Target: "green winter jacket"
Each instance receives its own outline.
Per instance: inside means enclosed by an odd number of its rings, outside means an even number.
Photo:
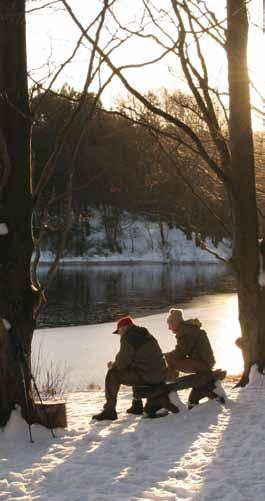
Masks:
[[[120,350],[115,359],[115,367],[119,370],[133,369],[141,378],[145,383],[159,383],[165,380],[167,373],[167,367],[157,340],[150,334],[146,328],[133,325],[127,331],[121,338],[120,345]]]
[[[215,361],[214,355],[209,340],[205,331],[201,329],[201,323],[196,319],[191,319],[181,323],[177,337],[176,335],[177,344],[174,350],[164,355],[169,362],[184,360],[189,358],[195,360],[203,362],[207,365],[210,371],[213,368]]]

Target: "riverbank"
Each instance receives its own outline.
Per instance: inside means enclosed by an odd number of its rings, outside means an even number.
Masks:
[[[194,266],[198,265],[203,266],[209,266],[219,264],[225,267],[225,263],[216,259],[210,262],[206,261],[169,261],[171,262],[160,260],[146,260],[144,257],[142,260],[136,259],[127,259],[127,260],[122,257],[118,261],[115,256],[109,256],[105,258],[100,258],[96,256],[90,259],[84,258],[81,256],[77,258],[73,257],[62,258],[60,261],[60,266],[82,265],[87,266],[128,266],[154,265],[169,266]],[[53,255],[47,255],[41,260],[40,264],[44,266],[49,266],[53,261]],[[226,265],[229,266],[229,261]]]
[[[111,241],[107,235],[99,212],[95,208],[91,213],[88,235],[82,234],[78,237],[70,234],[61,262],[73,264],[81,263],[88,264],[138,264],[143,263],[148,264],[152,263],[173,264],[202,264],[221,263],[217,255],[228,262],[231,255],[231,242],[224,239],[215,246],[212,240],[206,236],[204,244],[209,251],[202,249],[199,245],[199,239],[193,231],[189,236],[179,229],[171,226],[164,222],[159,224],[146,218],[133,216],[125,212],[121,218],[115,242]],[[55,254],[47,247],[41,254],[41,263],[51,263]]]

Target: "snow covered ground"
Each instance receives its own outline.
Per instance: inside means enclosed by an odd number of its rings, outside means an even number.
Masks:
[[[0,500],[25,501],[182,501],[263,501],[265,484],[265,432],[264,409],[265,378],[253,369],[249,386],[241,389],[233,389],[234,378],[230,377],[224,383],[227,396],[227,405],[205,401],[190,411],[186,407],[188,389],[178,393],[181,401],[180,414],[171,414],[161,419],[152,420],[125,414],[131,402],[131,389],[123,387],[120,392],[117,408],[119,419],[113,422],[95,422],[91,420],[92,415],[101,410],[104,403],[104,390],[68,392],[67,397],[68,429],[56,431],[56,438],[52,437],[49,431],[37,425],[32,426],[33,444],[29,443],[28,427],[21,418],[19,410],[14,411],[6,429],[0,435]],[[36,354],[41,342],[44,361],[48,365],[51,358],[56,363],[69,363],[69,388],[85,388],[91,381],[102,385],[108,359],[112,359],[119,346],[119,337],[111,334],[114,323],[92,326],[43,330],[35,332],[33,350]],[[238,329],[236,296],[232,294],[219,294],[212,296],[205,296],[187,303],[184,309],[184,318],[199,317],[207,331],[214,347],[218,367],[227,368],[230,374],[238,374],[242,368],[242,360],[234,342],[239,333]],[[147,326],[157,337],[163,350],[172,348],[175,342],[174,337],[165,327],[166,313],[136,319],[137,323]]]
[[[47,501],[151,501],[189,500],[198,501],[264,501],[265,465],[264,377],[256,374],[248,388],[233,390],[231,381],[225,384],[228,397],[227,405],[223,406],[216,402],[204,402],[189,412],[185,407],[178,415],[169,415],[163,419],[151,420],[136,416],[127,415],[125,411],[130,402],[131,392],[126,389],[121,392],[118,406],[119,420],[112,422],[91,422],[91,415],[101,408],[104,400],[102,391],[73,393],[68,395],[68,430],[57,432],[53,439],[48,431],[38,426],[31,427],[35,443],[29,444],[27,427],[20,417],[18,411],[13,413],[6,431],[1,434],[0,453],[0,500]],[[184,403],[187,398],[187,391],[179,393]]]
[[[224,383],[227,396],[227,405],[206,401],[190,411],[186,407],[188,390],[178,392],[182,403],[180,413],[155,420],[125,414],[131,402],[131,390],[125,387],[120,391],[117,409],[120,418],[113,422],[92,422],[91,416],[102,409],[104,401],[104,390],[68,392],[67,397],[68,429],[56,431],[56,438],[52,437],[49,431],[37,425],[32,426],[34,444],[29,443],[28,427],[21,418],[19,410],[14,411],[6,429],[0,435],[0,500],[25,501],[152,501],[190,500],[195,501],[263,501],[265,482],[265,433],[264,402],[265,382],[263,376],[253,371],[250,385],[242,389],[233,389],[234,380],[228,378]],[[36,333],[34,339],[34,351],[38,349],[39,343],[43,340],[44,359],[53,359],[56,363],[67,360],[72,365],[70,373],[70,386],[84,387],[91,382],[102,384],[107,362],[118,349],[119,337],[111,334],[114,323],[77,328],[41,330]],[[238,333],[236,298],[231,294],[222,294],[195,299],[184,308],[185,318],[198,316],[207,330],[215,350],[218,365],[228,369],[230,373],[238,373],[242,367],[239,350],[233,345]],[[138,319],[137,323],[145,325],[157,336],[163,350],[174,346],[174,338],[165,328],[166,313]]]

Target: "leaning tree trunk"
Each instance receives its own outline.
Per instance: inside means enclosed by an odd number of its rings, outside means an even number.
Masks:
[[[31,342],[34,327],[33,310],[35,293],[31,287],[30,272],[30,263],[33,247],[31,232],[32,200],[31,193],[30,152],[30,138],[31,122],[28,99],[25,27],[25,0],[0,0],[0,173],[1,177],[0,212],[0,317],[5,320],[0,322],[0,426],[5,425],[15,403],[20,404],[24,416],[29,422],[32,418],[33,404],[30,393],[30,375],[27,367],[30,363]]]
[[[232,194],[233,205],[234,247],[234,253],[238,282],[238,296],[239,314],[242,336],[240,343],[243,355],[245,368],[245,376],[247,376],[252,363],[256,363],[263,367],[265,360],[265,351],[264,346],[265,332],[263,328],[265,324],[265,312],[262,308],[264,304],[264,292],[260,288],[257,281],[259,264],[258,247],[258,226],[256,196],[254,158],[250,106],[249,83],[247,64],[247,49],[248,27],[246,0],[227,0],[228,27],[227,36],[228,75],[229,81],[230,109],[229,131],[230,135]]]

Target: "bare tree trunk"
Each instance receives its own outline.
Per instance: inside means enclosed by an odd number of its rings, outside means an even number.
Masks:
[[[234,240],[234,258],[236,265],[238,284],[239,317],[242,333],[241,345],[245,367],[245,375],[248,374],[251,363],[255,362],[263,366],[265,361],[264,340],[264,329],[261,333],[260,325],[265,323],[265,314],[262,310],[261,306],[264,294],[260,293],[257,280],[259,263],[258,252],[258,226],[255,181],[255,170],[250,108],[249,81],[247,66],[247,49],[248,23],[246,2],[241,0],[227,0],[228,25],[227,38],[227,48],[229,79],[230,111],[229,127],[230,131],[231,165],[232,192]]]
[[[29,421],[32,419],[33,403],[30,394],[30,374],[26,367],[30,363],[31,343],[34,326],[33,311],[36,292],[31,288],[30,263],[33,247],[31,232],[32,200],[31,194],[30,139],[31,120],[28,99],[25,24],[25,0],[14,0],[10,2],[0,0],[0,132],[2,140],[0,148],[1,178],[0,223],[5,224],[6,234],[0,234],[0,316],[8,321],[1,325],[0,332],[0,424],[5,426],[15,402],[20,404],[25,418]]]
[[[164,229],[163,221],[161,220],[159,220],[159,226],[161,241],[162,246],[165,246],[166,242],[165,234]]]

